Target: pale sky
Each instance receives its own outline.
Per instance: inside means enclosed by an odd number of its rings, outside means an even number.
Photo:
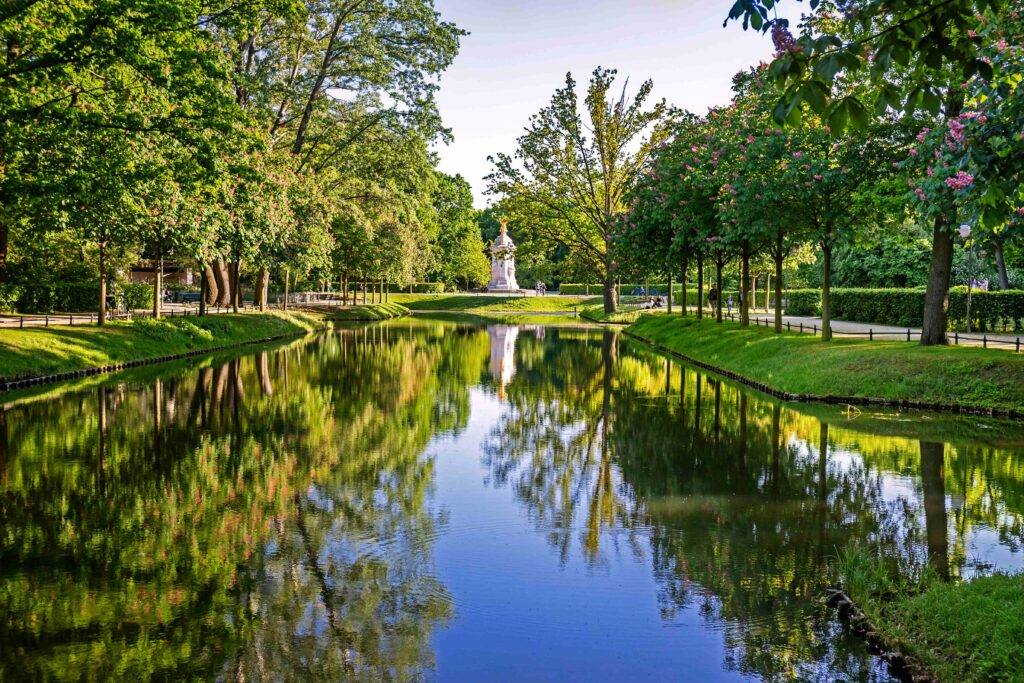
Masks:
[[[442,16],[468,31],[454,65],[443,75],[437,99],[444,122],[453,132],[455,140],[450,146],[437,145],[443,172],[462,174],[473,186],[478,208],[494,200],[484,196],[484,176],[491,170],[486,156],[500,152],[512,153],[529,116],[548,103],[554,90],[563,85],[566,71],[572,71],[577,83],[585,84],[596,65],[619,70],[619,77],[629,76],[631,92],[648,77],[654,79],[654,99],[666,98],[673,105],[703,114],[709,106],[728,103],[732,76],[741,69],[771,59],[771,38],[730,23],[728,28],[721,27],[732,0],[434,0]],[[805,3],[782,3],[793,20]]]

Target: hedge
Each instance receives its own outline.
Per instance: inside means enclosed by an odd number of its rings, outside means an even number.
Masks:
[[[923,324],[924,289],[889,289],[833,288],[831,292],[832,319],[906,327],[919,327]],[[972,329],[979,331],[999,331],[1005,328],[1020,332],[1024,326],[1024,291],[1017,290],[993,291],[973,291],[971,299]],[[820,315],[821,294],[819,290],[789,290],[787,294],[788,304],[785,313],[791,315]],[[954,287],[950,293],[949,316],[951,327],[967,329],[967,287]]]
[[[7,298],[16,296],[16,304],[12,307],[23,313],[73,312],[98,310],[99,282],[78,282],[35,283],[16,287],[5,286],[5,290],[0,290],[0,308],[4,307]],[[109,290],[115,297],[118,306],[134,309],[144,309],[152,307],[153,299],[153,286],[145,283],[114,283]]]
[[[563,295],[603,295],[603,285],[599,283],[595,284],[562,283],[559,288],[559,293]],[[642,289],[646,291],[649,287],[653,292],[662,293],[667,292],[668,286],[665,282],[653,282],[647,283],[630,284],[626,283],[618,285],[619,296],[630,296],[635,290]]]
[[[441,293],[445,292],[445,284],[442,282],[415,282],[417,283],[405,284],[389,283],[387,286],[387,291],[393,293]],[[350,288],[358,287],[358,283],[354,281],[350,283]]]
[[[784,292],[785,310],[785,315],[808,316],[818,316],[821,312],[821,294],[820,290],[814,289],[795,289]],[[832,290],[833,294],[837,290]]]

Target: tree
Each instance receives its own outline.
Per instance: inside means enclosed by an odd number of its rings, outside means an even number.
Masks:
[[[525,134],[518,139],[515,160],[504,153],[490,158],[495,170],[488,176],[489,192],[503,196],[520,221],[538,231],[546,241],[565,246],[574,256],[589,264],[603,281],[605,311],[611,313],[616,309],[615,290],[616,264],[614,242],[621,218],[626,212],[626,193],[646,164],[653,149],[669,135],[664,122],[667,111],[664,101],[645,108],[653,83],[647,80],[630,101],[624,88],[617,100],[610,97],[616,71],[598,68],[592,74],[584,103],[588,124],[581,116],[574,78],[567,73],[565,86],[556,91],[550,103],[531,118]]]
[[[486,284],[489,277],[489,262],[484,252],[485,248],[473,206],[472,188],[461,175],[453,176],[437,172],[437,186],[433,194],[433,203],[438,225],[438,232],[433,244],[434,265],[432,269],[434,277],[450,286],[457,286],[460,282],[468,288]]]
[[[801,116],[801,101],[824,117],[838,133],[851,123],[858,128],[867,128],[871,117],[863,96],[870,92],[877,115],[893,109],[911,114],[921,108],[946,122],[957,120],[962,112],[967,84],[991,82],[997,66],[986,53],[993,37],[980,29],[995,19],[1015,16],[1010,10],[1019,4],[1011,0],[872,0],[849,7],[830,2],[810,1],[814,15],[803,24],[800,39],[794,38],[785,19],[768,18],[775,0],[753,0],[734,4],[727,20],[743,18],[743,26],[771,32],[777,51],[769,71],[784,89],[775,110],[776,120],[794,122]],[[948,296],[956,222],[948,210],[934,213],[932,254],[926,293],[921,344],[946,344]],[[859,91],[850,85],[866,77],[873,87]]]

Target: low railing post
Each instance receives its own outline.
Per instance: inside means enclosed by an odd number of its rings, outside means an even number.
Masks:
[[[45,319],[44,327],[48,327],[49,321],[48,314],[46,314],[44,319]]]
[[[987,350],[987,334],[983,334],[983,348],[986,348]]]
[[[73,326],[73,314],[72,314],[70,315],[69,316],[69,325]]]
[[[803,325],[802,321],[799,325],[799,329],[800,333],[803,333],[804,329],[803,330]]]
[[[816,324],[813,324],[812,327],[812,333],[815,337],[816,336],[818,332],[817,329]]]
[[[958,345],[959,341],[958,331],[956,329],[954,332],[954,341],[955,345]]]
[[[906,340],[909,342],[911,341],[911,329],[909,328],[908,327],[907,332]]]
[[[1020,351],[1020,337],[1016,338],[1015,346],[1015,350],[1018,354]]]
[[[873,328],[869,328],[869,341],[873,341]]]

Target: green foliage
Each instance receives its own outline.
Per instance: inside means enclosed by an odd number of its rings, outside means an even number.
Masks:
[[[777,51],[769,73],[785,88],[773,114],[778,121],[798,122],[802,103],[826,118],[835,129],[867,126],[873,110],[882,113],[890,109],[912,112],[920,108],[938,114],[944,95],[943,88],[976,77],[985,81],[994,75],[991,63],[983,59],[982,43],[975,38],[980,18],[1009,14],[1011,0],[873,0],[850,7],[841,2],[810,0],[811,16],[801,24],[802,32],[798,40],[790,33],[788,21],[774,15],[778,0],[743,0],[734,3],[725,22],[742,19],[743,27],[771,33]],[[849,90],[849,82],[869,80],[878,87],[871,94]]]
[[[16,285],[4,284],[0,284],[0,312],[13,312],[17,310],[18,304],[22,293],[20,287]]]
[[[786,305],[784,311],[786,315],[803,316],[818,316],[821,312],[821,291],[816,289],[797,289],[793,290],[786,290],[784,295],[786,300]],[[832,290],[832,297],[834,303],[836,290]]]
[[[574,78],[568,73],[564,87],[557,89],[548,105],[531,118],[524,134],[517,141],[515,157],[503,153],[491,158],[495,168],[488,178],[490,192],[503,196],[502,206],[511,213],[512,222],[527,225],[547,244],[564,246],[577,261],[604,282],[615,278],[614,241],[626,211],[626,194],[650,159],[654,149],[670,136],[664,120],[668,112],[664,100],[647,107],[654,83],[646,80],[631,99],[612,91],[617,72],[597,67],[592,74],[581,109]],[[614,311],[614,299],[605,300],[605,310]]]
[[[490,275],[489,260],[485,254],[485,247],[473,207],[472,189],[467,181],[460,175],[452,176],[437,172],[437,186],[433,195],[433,203],[439,227],[433,246],[435,264],[432,270],[433,277],[451,288],[461,285],[471,288],[487,285]]]

